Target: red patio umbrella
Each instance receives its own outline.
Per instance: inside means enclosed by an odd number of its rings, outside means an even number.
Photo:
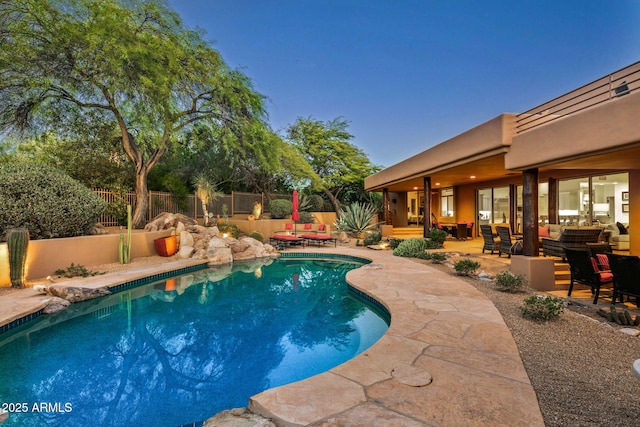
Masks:
[[[294,222],[294,235],[296,235],[296,225],[300,218],[298,209],[299,209],[298,193],[297,190],[293,190],[292,199],[292,219]]]

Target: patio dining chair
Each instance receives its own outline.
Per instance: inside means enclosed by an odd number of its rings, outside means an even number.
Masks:
[[[614,254],[607,254],[613,277],[614,292],[613,299],[613,305],[619,298],[620,302],[624,302],[624,295],[635,297],[637,306],[640,307],[640,282],[638,279],[640,276],[640,258],[636,256],[629,256]]]
[[[503,253],[508,255],[509,259],[511,256],[511,250],[512,246],[515,242],[512,241],[509,227],[505,226],[497,226],[496,229],[500,241],[500,245],[498,253],[499,258]]]
[[[570,269],[570,284],[568,294],[570,297],[575,283],[589,286],[594,297],[593,304],[596,304],[599,298],[601,287],[605,285],[613,284],[613,278],[611,272],[607,271],[600,271],[594,258],[590,257],[588,252],[583,250],[569,249],[565,249],[565,253]],[[615,290],[614,292],[614,301],[615,299]]]
[[[482,250],[482,254],[486,250],[490,250],[492,255],[495,251],[499,251],[500,245],[500,241],[499,237],[495,237],[493,234],[492,229],[490,225],[480,225],[481,233],[484,240],[484,244]]]

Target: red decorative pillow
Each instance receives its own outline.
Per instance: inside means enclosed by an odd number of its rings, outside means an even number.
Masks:
[[[304,230],[311,230],[312,228],[312,224],[308,223],[305,223],[304,226]]]
[[[325,224],[320,224],[318,228],[319,231],[324,231],[325,229]]]
[[[550,237],[550,227],[548,226],[542,226],[544,227],[539,227],[539,233],[538,231],[539,237]]]
[[[600,265],[600,269],[603,270],[610,270],[609,260],[607,255],[605,254],[596,254],[598,264]]]

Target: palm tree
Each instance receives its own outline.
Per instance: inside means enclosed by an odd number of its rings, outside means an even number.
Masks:
[[[205,174],[201,173],[194,178],[194,185],[196,188],[196,196],[201,202],[204,215],[204,225],[207,226],[209,221],[209,215],[208,211],[207,206],[210,200],[214,200],[222,196],[224,194],[217,191],[216,187]]]

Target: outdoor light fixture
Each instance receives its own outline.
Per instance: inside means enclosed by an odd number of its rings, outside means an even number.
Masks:
[[[475,175],[472,175],[468,178],[473,179],[477,178],[476,177]]]

